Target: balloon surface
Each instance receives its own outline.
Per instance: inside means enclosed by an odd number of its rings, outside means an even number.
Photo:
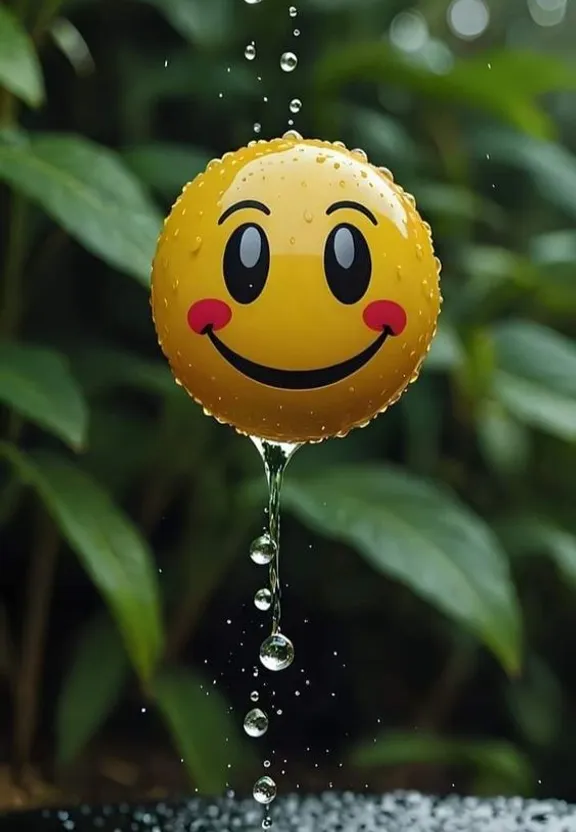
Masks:
[[[398,399],[410,382],[414,381],[434,335],[440,306],[439,261],[435,258],[430,229],[417,212],[413,198],[394,182],[390,172],[369,164],[363,151],[287,133],[283,138],[253,143],[208,164],[206,170],[185,186],[164,224],[152,267],[152,309],[159,342],[176,379],[207,412],[241,432],[269,440],[289,442],[315,441],[349,432],[354,427],[363,425]]]

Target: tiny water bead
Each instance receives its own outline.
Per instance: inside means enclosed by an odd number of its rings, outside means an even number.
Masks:
[[[262,805],[268,805],[275,799],[277,791],[276,783],[274,781],[271,777],[264,775],[257,780],[253,788],[253,795],[255,800]]]
[[[262,1],[260,0],[245,0],[246,4],[251,5],[255,5],[260,3]]]
[[[250,694],[250,700],[255,703],[256,702],[259,700],[259,695],[258,691],[252,691]]]
[[[296,55],[292,52],[287,51],[283,53],[281,57],[280,62],[281,69],[285,72],[292,72],[296,67],[298,63],[298,59]]]
[[[295,114],[300,112],[300,111],[302,107],[302,103],[300,99],[296,98],[292,99],[289,105],[290,112]]]
[[[293,18],[297,16],[297,8],[294,6],[290,6],[289,9],[289,16]]]
[[[269,610],[272,602],[272,596],[271,591],[267,588],[262,588],[256,592],[254,599],[254,603],[257,609],[264,611]]]
[[[255,122],[253,126],[253,129],[254,133],[259,134],[261,131],[261,124],[257,122]]]
[[[267,716],[263,710],[259,708],[254,708],[247,713],[244,722],[244,729],[247,735],[254,738],[262,737],[268,729],[269,722]]]
[[[269,830],[272,828],[273,824],[272,818],[268,815],[267,815],[263,818],[261,826],[265,830]]]
[[[259,565],[268,565],[272,560],[276,554],[277,546],[268,533],[265,533],[253,541],[250,547],[250,556],[253,562]]]
[[[246,59],[250,61],[254,60],[256,56],[256,49],[254,44],[248,44],[245,49],[244,54]]]
[[[280,632],[276,632],[269,636],[262,644],[260,648],[260,660],[263,666],[272,671],[279,671],[288,668],[292,663],[294,659],[294,647],[290,639]]]

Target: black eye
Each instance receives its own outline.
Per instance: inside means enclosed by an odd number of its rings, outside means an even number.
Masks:
[[[268,240],[263,229],[255,224],[247,223],[238,227],[232,234],[225,248],[223,260],[223,269],[224,277],[228,291],[234,300],[243,304],[251,303],[260,295],[264,288],[268,274],[270,261],[270,253]]]
[[[330,289],[333,294],[342,304],[353,304],[360,300],[367,291],[371,276],[372,267],[370,250],[367,242],[360,230],[350,224],[340,224],[331,231],[326,242],[324,256],[324,266],[326,278]]]

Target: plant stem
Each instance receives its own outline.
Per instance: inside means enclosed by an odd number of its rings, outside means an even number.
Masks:
[[[29,763],[37,724],[40,686],[45,640],[60,538],[56,526],[41,507],[27,579],[25,619],[23,627],[20,664],[16,672],[14,699],[13,771],[16,782],[21,782],[26,767]]]
[[[12,338],[17,334],[20,322],[22,300],[21,287],[22,268],[25,254],[25,240],[27,204],[23,196],[15,191],[12,196],[6,255],[3,278],[2,294],[0,300],[0,338],[7,340]]]

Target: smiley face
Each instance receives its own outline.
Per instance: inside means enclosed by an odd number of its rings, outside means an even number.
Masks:
[[[281,139],[257,143],[210,163],[206,171],[186,186],[165,223],[153,265],[152,308],[160,343],[177,379],[206,411],[244,433],[279,441],[314,441],[344,433],[369,420],[397,399],[416,375],[433,337],[440,304],[438,269],[428,227],[416,212],[413,199],[394,183],[389,173],[371,166],[360,151],[347,151],[343,146],[288,135]]]

